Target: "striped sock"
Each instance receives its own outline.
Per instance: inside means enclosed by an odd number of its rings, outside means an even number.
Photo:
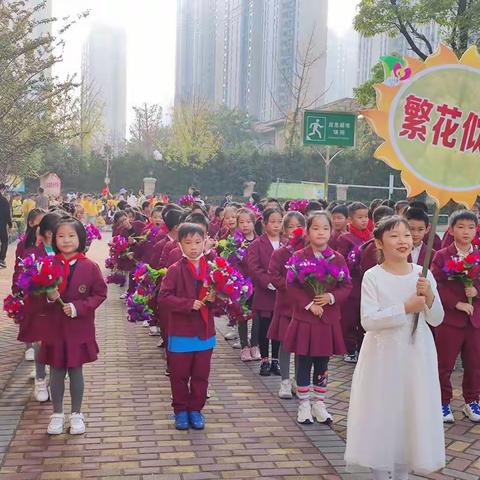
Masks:
[[[310,397],[310,386],[301,386],[303,387],[298,386],[297,389],[297,397],[301,403],[302,402],[309,401]]]
[[[324,372],[319,378],[319,382],[318,385],[314,385],[314,390],[313,394],[314,398],[314,401],[324,401],[326,396],[328,381],[328,372]]]

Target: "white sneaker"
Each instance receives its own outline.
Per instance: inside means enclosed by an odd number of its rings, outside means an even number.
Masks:
[[[332,422],[332,417],[328,412],[324,402],[322,401],[314,401],[311,409],[312,411],[312,415],[319,423],[323,423]]]
[[[446,423],[454,423],[455,420],[454,417],[450,404],[445,404],[441,406],[443,407],[442,408],[443,422]]]
[[[70,434],[75,435],[79,435],[85,433],[86,428],[85,425],[84,418],[82,413],[72,413],[70,416],[69,420],[70,424]]]
[[[149,329],[149,335],[152,336],[159,336],[161,335],[159,327],[155,326],[150,326]]]
[[[278,394],[279,398],[286,399],[291,399],[292,397],[292,387],[290,379],[286,379],[281,381],[279,392]]]
[[[128,294],[129,293],[125,291],[125,292],[121,294],[119,298],[122,299],[122,300],[127,298]]]
[[[58,435],[63,433],[64,425],[64,414],[62,413],[53,413],[50,418],[50,422],[47,429],[47,433],[51,435]]]
[[[468,404],[465,404],[463,408],[463,412],[471,421],[476,423],[480,421],[480,406],[478,402],[475,401]]]
[[[29,375],[29,379],[35,379],[36,377],[36,369],[35,367],[30,371]]]
[[[240,340],[236,341],[232,344],[232,348],[235,349],[239,349],[243,348],[241,346]]]
[[[142,326],[146,328],[149,328],[150,324],[149,324],[148,320],[144,320],[142,323]]]
[[[297,422],[303,424],[313,424],[314,422],[312,415],[311,409],[311,405],[309,401],[302,401],[299,405],[297,413]]]
[[[227,340],[236,340],[238,337],[238,333],[237,328],[233,327],[230,331],[225,334],[224,337]]]
[[[48,401],[49,397],[49,393],[48,391],[46,379],[37,379],[39,380],[35,380],[34,393],[35,400],[39,402],[43,402]]]
[[[28,361],[34,361],[34,349],[31,347],[25,350],[25,360]]]

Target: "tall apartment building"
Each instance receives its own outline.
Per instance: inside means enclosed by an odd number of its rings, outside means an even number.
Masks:
[[[239,108],[249,113],[253,118],[264,122],[278,119],[290,108],[292,101],[291,93],[294,74],[311,37],[313,47],[311,55],[320,57],[310,70],[310,87],[307,95],[310,100],[321,96],[325,89],[325,81],[328,2],[314,0],[178,0],[177,33],[176,101],[189,101],[200,96],[216,104],[224,104],[231,108]],[[203,68],[195,68],[199,61]]]
[[[102,119],[103,135],[95,141],[95,148],[101,149],[105,144],[111,146],[114,152],[118,152],[123,146],[126,136],[126,37],[124,29],[98,24],[91,29],[82,53],[82,79],[88,85],[93,85],[93,92],[98,92],[98,102],[103,106]]]
[[[326,102],[330,102],[344,98],[352,98],[353,94],[353,89],[357,87],[358,73],[358,68],[357,64],[358,60],[359,36],[352,28],[340,35],[329,29],[328,37],[327,54],[326,87],[326,93],[325,98]]]
[[[386,55],[395,54],[403,56],[411,56],[416,57],[416,54],[412,52],[407,42],[404,37],[400,35],[391,38],[387,34],[383,33],[370,38],[360,37],[358,57],[358,85],[369,79],[373,66],[378,63],[381,56]],[[417,29],[428,38],[434,50],[439,42],[439,28],[438,24],[431,22],[430,24],[421,26]]]

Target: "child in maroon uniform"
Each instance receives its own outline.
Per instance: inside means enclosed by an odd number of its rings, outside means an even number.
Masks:
[[[452,388],[450,380],[457,356],[461,354],[464,371],[462,389],[465,402],[463,409],[464,414],[474,422],[480,422],[480,407],[478,403],[480,391],[480,301],[478,297],[480,290],[480,283],[477,279],[472,287],[466,287],[461,280],[449,280],[444,270],[448,261],[454,257],[465,259],[473,250],[472,242],[475,237],[478,221],[476,216],[472,211],[461,210],[453,213],[449,220],[449,232],[453,237],[454,241],[451,245],[438,251],[435,256],[431,268],[437,282],[439,294],[445,311],[445,315],[443,323],[435,329],[435,341],[437,349],[443,413],[444,422],[453,422],[454,418],[450,404],[452,397]],[[468,298],[472,299],[470,304]]]
[[[363,244],[360,248],[360,270],[362,279],[366,271],[378,264],[378,251],[373,238]],[[394,214],[394,210],[387,206],[381,205],[375,209],[372,215],[372,219],[375,227],[383,218],[390,216]]]
[[[256,216],[249,208],[242,208],[237,211],[237,226],[238,230],[244,237],[247,251],[252,242],[256,239],[255,226]],[[248,335],[248,320],[241,320],[237,322],[239,342],[241,350],[240,355],[241,361],[261,360],[260,352],[257,344],[249,344]],[[236,266],[245,278],[250,277],[246,255]],[[224,338],[229,339],[237,333],[233,331],[226,334]],[[253,295],[248,299],[248,305],[251,307],[253,300]],[[234,348],[237,346],[234,343]]]
[[[329,245],[333,250],[337,250],[337,241],[340,236],[348,231],[347,227],[348,217],[348,207],[345,205],[338,205],[333,208],[331,213],[333,230],[330,239]]]
[[[175,415],[175,425],[177,429],[184,430],[189,428],[204,429],[204,419],[201,412],[206,402],[212,352],[216,342],[212,308],[208,302],[215,300],[208,293],[206,286],[207,274],[207,264],[203,254],[204,245],[206,236],[203,228],[194,224],[186,223],[179,226],[178,237],[184,257],[170,267],[163,281],[158,298],[160,303],[168,307],[170,313],[168,347],[168,353],[172,394],[172,404]]]
[[[285,334],[292,317],[292,300],[288,295],[286,284],[286,276],[287,272],[285,265],[288,261],[294,252],[303,248],[305,243],[303,232],[305,225],[305,218],[300,212],[294,211],[290,211],[283,217],[282,231],[284,235],[289,241],[287,245],[281,247],[273,252],[270,260],[268,272],[271,278],[271,282],[276,289],[276,293],[273,317],[267,334],[268,338],[280,342],[279,359],[281,378],[279,397],[287,399],[292,398],[292,384],[290,378],[290,352],[286,350],[282,346]],[[302,231],[301,235],[295,237],[294,232],[298,229]]]
[[[237,208],[233,206],[228,206],[224,208],[222,221],[221,226],[217,234],[217,237],[219,240],[227,238],[229,235],[233,235],[237,227]]]
[[[272,348],[272,362],[269,361],[269,341],[267,334],[273,314],[275,299],[275,288],[271,282],[271,278],[268,272],[268,268],[271,256],[280,246],[280,236],[282,225],[282,213],[280,209],[271,208],[263,211],[263,224],[265,233],[255,240],[250,246],[248,250],[247,262],[254,288],[254,297],[252,307],[254,317],[252,328],[252,345],[259,344],[262,361],[259,372],[261,376],[280,375],[280,369],[278,361],[279,341],[271,340]]]
[[[353,287],[350,296],[349,301],[344,303],[342,307],[342,326],[343,334],[347,350],[344,360],[349,363],[356,363],[363,338],[363,330],[360,323],[360,303],[361,281],[361,272],[359,268],[351,270],[352,282]],[[337,250],[344,258],[348,258],[349,253],[356,247],[359,247],[372,238],[372,232],[367,228],[369,223],[368,208],[362,203],[358,202],[354,202],[348,206],[349,218],[349,232],[342,235],[338,238],[337,245]]]
[[[425,259],[427,247],[423,239],[428,237],[430,230],[428,215],[421,209],[409,207],[404,213],[404,216],[407,220],[412,237],[413,244],[412,251],[409,257],[408,262],[423,266]],[[430,262],[434,258],[435,250],[433,250]]]
[[[19,331],[17,340],[31,344],[34,351],[35,371],[35,377],[34,396],[37,401],[42,402],[48,401],[49,397],[45,365],[39,358],[39,349],[45,322],[49,320],[41,311],[44,299],[38,296],[30,294],[24,294],[24,315],[19,321]],[[61,216],[55,212],[45,214],[38,224],[38,227],[30,231],[25,243],[25,247],[22,254],[23,258],[29,255],[33,254],[37,259],[49,255],[54,255],[52,244],[53,233]],[[20,272],[19,267],[14,274],[14,281],[15,283]]]
[[[78,220],[71,217],[63,217],[59,222],[54,232],[53,247],[56,253],[56,258],[63,269],[62,282],[54,291],[48,293],[43,308],[48,317],[44,330],[39,356],[42,361],[51,366],[50,383],[53,407],[53,411],[47,432],[54,435],[63,433],[64,427],[63,401],[65,385],[65,377],[68,371],[72,408],[70,418],[70,434],[83,434],[85,430],[84,418],[81,412],[84,384],[82,364],[95,361],[99,351],[95,335],[95,311],[107,297],[107,288],[98,265],[83,254],[86,244],[86,230]],[[63,303],[58,302],[60,296]]]
[[[310,245],[293,255],[302,260],[307,259],[323,258],[345,271],[345,277],[343,281],[327,285],[327,293],[315,296],[311,288],[297,282],[287,283],[287,290],[293,306],[293,315],[283,341],[284,349],[297,354],[297,394],[299,402],[297,421],[304,424],[312,424],[314,416],[321,423],[332,421],[324,403],[328,380],[328,364],[330,356],[346,353],[341,328],[341,306],[347,299],[352,287],[350,282],[345,260],[342,255],[332,250],[328,247],[332,226],[329,214],[325,212],[315,212],[307,219],[307,239]],[[313,404],[310,403],[311,368],[313,367]]]

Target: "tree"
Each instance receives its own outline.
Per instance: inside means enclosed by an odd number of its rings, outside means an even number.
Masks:
[[[427,37],[420,27],[436,22],[440,26],[441,37],[455,52],[459,56],[473,43],[478,42],[480,37],[480,0],[360,0],[358,12],[354,19],[354,29],[366,37],[371,37],[377,34],[386,33],[392,37],[399,34],[404,37],[412,51],[424,61],[433,51],[432,39]]]
[[[168,162],[185,166],[189,166],[196,169],[200,168],[212,160],[221,149],[222,143],[215,130],[213,119],[213,110],[206,100],[196,99],[190,104],[179,104],[175,106],[173,117],[173,122],[171,136],[167,144],[164,157]]]
[[[325,52],[318,52],[314,44],[315,34],[315,26],[304,46],[297,46],[296,59],[290,76],[290,71],[285,71],[279,66],[277,67],[287,87],[289,96],[291,99],[291,107],[286,110],[275,97],[274,93],[270,90],[273,101],[285,120],[284,137],[285,135],[285,149],[292,158],[296,148],[300,146],[301,142],[302,116],[304,111],[316,106],[317,102],[323,97],[324,92],[313,98],[311,94],[311,83],[316,80],[312,78],[312,70],[315,65],[323,56]]]
[[[140,106],[134,106],[135,118],[130,128],[130,144],[137,146],[146,157],[153,155],[153,151],[158,148],[162,138],[162,133],[164,129],[162,120],[163,116],[163,111],[161,106],[157,104],[148,105],[146,102]]]
[[[71,125],[73,110],[63,108],[66,101],[71,102],[76,84],[71,76],[62,82],[51,74],[52,67],[63,59],[61,54],[64,43],[60,36],[76,22],[66,19],[56,38],[49,33],[39,34],[36,29],[41,25],[53,23],[56,19],[52,18],[41,20],[35,18],[35,14],[45,7],[45,2],[39,4],[31,10],[25,9],[25,3],[21,1],[0,1],[0,177],[3,182],[9,174],[22,175],[31,173],[36,164],[36,152],[66,134],[66,126]],[[82,13],[79,18],[86,15]]]

